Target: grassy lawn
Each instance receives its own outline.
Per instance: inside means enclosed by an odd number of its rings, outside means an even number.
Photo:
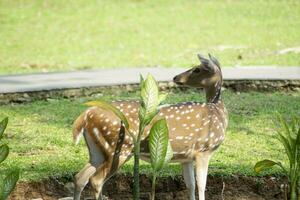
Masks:
[[[38,180],[50,176],[68,176],[72,175],[85,165],[87,161],[87,151],[83,141],[77,146],[72,145],[71,128],[72,121],[86,108],[81,104],[89,99],[86,98],[73,100],[63,99],[47,101],[40,101],[19,105],[9,105],[0,107],[0,118],[6,116],[10,116],[10,122],[6,134],[7,136],[6,141],[11,145],[11,153],[8,159],[4,163],[4,168],[11,168],[18,167],[22,169],[22,180]],[[217,174],[225,176],[234,174],[249,175],[255,175],[253,171],[253,166],[255,162],[263,158],[284,159],[283,150],[275,138],[275,134],[271,120],[274,116],[275,111],[288,115],[293,114],[300,115],[300,93],[246,93],[236,94],[229,91],[225,91],[224,96],[230,115],[229,127],[225,141],[213,158],[210,164],[210,174]],[[203,101],[203,95],[199,96],[199,92],[190,90],[185,92],[173,90],[169,95],[165,103],[173,103],[185,101]],[[118,93],[110,91],[103,91],[103,98],[107,100],[114,98],[125,99],[134,99],[139,95],[135,92],[127,93]],[[163,171],[161,175],[170,175],[179,174],[181,169],[178,164],[172,164],[169,168]],[[132,172],[132,162],[128,162],[122,169],[122,172],[128,173]],[[142,163],[142,173],[148,173],[150,167],[147,163]],[[280,174],[280,170],[274,169],[270,171],[273,175]]]
[[[0,74],[82,69],[100,67],[131,67],[162,66],[166,67],[187,66],[198,63],[195,54],[199,52],[205,53],[211,52],[220,58],[222,64],[227,66],[244,65],[300,65],[300,58],[298,53],[291,53],[278,56],[277,51],[285,48],[300,46],[300,2],[296,0],[284,1],[265,0],[242,1],[227,1],[215,0],[209,1],[175,0],[138,1],[134,0],[117,1],[55,0],[32,0],[22,1],[0,0]]]

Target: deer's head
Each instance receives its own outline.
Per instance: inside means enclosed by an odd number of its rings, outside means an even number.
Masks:
[[[217,59],[209,54],[209,59],[206,58],[201,55],[197,54],[201,64],[193,68],[174,77],[173,81],[177,84],[180,85],[191,87],[204,88],[208,88],[214,86],[218,83],[222,83],[222,75],[220,67],[220,65]]]

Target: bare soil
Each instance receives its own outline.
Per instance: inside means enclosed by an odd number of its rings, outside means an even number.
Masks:
[[[206,196],[208,200],[272,200],[283,199],[283,194],[280,187],[284,182],[283,179],[272,177],[255,177],[233,176],[229,177],[209,176],[208,179],[206,191]],[[72,196],[72,184],[64,179],[54,179],[53,178],[38,182],[33,183],[23,182],[19,183],[10,198],[10,200],[20,200],[35,199],[39,198],[45,200],[56,200],[65,197]],[[156,200],[188,200],[188,194],[182,176],[177,176],[175,177],[171,177],[159,178],[156,187]],[[109,198],[107,199],[120,200],[132,200],[132,176],[117,174],[105,184],[103,194]],[[140,181],[141,189],[141,200],[150,200],[151,179],[145,175],[141,175]],[[83,199],[91,199],[92,195],[90,187],[88,185],[83,194]]]

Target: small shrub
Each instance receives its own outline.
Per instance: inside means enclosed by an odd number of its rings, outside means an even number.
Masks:
[[[289,185],[290,191],[290,200],[300,200],[300,118],[294,117],[289,121],[283,118],[282,116],[278,115],[278,119],[276,122],[279,126],[277,130],[277,138],[284,147],[289,163],[288,167],[284,166],[281,162],[277,161],[267,160],[263,160],[256,163],[254,170],[258,173],[264,170],[276,165],[280,167],[284,172],[288,178]]]
[[[6,200],[15,187],[17,182],[19,178],[19,170],[11,170],[9,171],[1,177],[0,182],[0,200]],[[1,140],[3,139],[4,132],[7,126],[8,122],[8,118],[4,118],[0,123],[0,143],[1,144],[0,147],[0,164],[4,161],[5,161],[8,156],[9,152],[9,148],[7,144],[5,144],[1,143]]]

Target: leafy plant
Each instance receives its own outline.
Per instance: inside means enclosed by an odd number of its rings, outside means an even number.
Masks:
[[[151,196],[152,200],[156,199],[155,198],[155,185],[157,174],[157,172],[163,168],[171,159],[173,157],[173,153],[169,140],[169,133],[167,123],[165,119],[161,119],[157,121],[156,121],[154,125],[151,128],[149,136],[149,146],[151,161],[151,165],[153,170],[152,175],[153,173],[152,182],[152,192]]]
[[[15,187],[17,182],[19,178],[19,170],[12,170],[8,172],[2,177],[1,176],[0,185],[0,200],[5,200],[7,199],[9,195]],[[9,148],[7,144],[2,144],[0,147],[0,165],[8,156],[9,152]],[[0,141],[3,137],[3,135],[8,123],[8,118],[4,118],[0,123]]]
[[[279,126],[277,130],[277,138],[284,147],[286,154],[288,158],[289,166],[285,167],[281,162],[269,160],[263,160],[256,163],[254,170],[258,173],[264,170],[276,165],[280,167],[288,177],[289,186],[290,190],[290,200],[300,200],[300,119],[297,117],[293,117],[290,121],[283,118],[282,116],[278,115],[276,123],[277,122]]]
[[[141,139],[146,127],[149,125],[158,112],[158,107],[161,102],[166,98],[166,94],[159,94],[158,85],[154,78],[149,74],[145,80],[141,75],[140,80],[140,85],[141,91],[140,96],[141,102],[139,110],[139,130],[136,136],[130,129],[129,124],[127,119],[122,112],[120,112],[117,108],[110,104],[104,101],[94,101],[86,103],[86,105],[93,106],[97,106],[113,111],[121,120],[130,135],[133,139],[134,147],[134,177],[133,194],[134,200],[140,200],[139,175],[139,169],[140,147]],[[158,131],[162,124],[157,124],[156,131]],[[159,166],[156,171],[162,167]],[[165,133],[165,130],[161,131]]]

